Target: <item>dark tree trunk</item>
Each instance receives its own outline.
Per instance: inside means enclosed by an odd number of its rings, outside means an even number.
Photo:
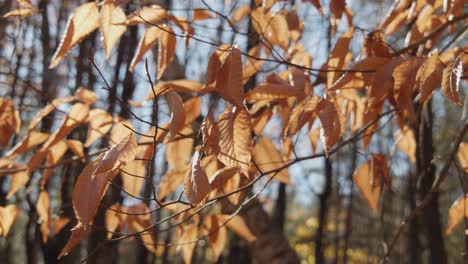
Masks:
[[[286,215],[287,198],[286,195],[286,184],[282,183],[279,183],[278,188],[278,196],[276,200],[276,203],[274,211],[273,221],[279,228],[282,232],[284,231]]]
[[[420,127],[416,134],[417,144],[417,172],[420,182],[420,196],[422,200],[429,192],[436,177],[434,164],[432,164],[434,152],[432,137],[432,127],[433,119],[432,115],[431,102],[429,102],[422,108],[422,112],[420,116]],[[436,193],[429,204],[422,213],[420,220],[423,224],[424,231],[429,251],[429,263],[438,264],[447,263],[447,257],[444,245],[442,230],[442,225],[439,211],[438,200],[438,194]]]
[[[324,257],[324,238],[327,219],[328,205],[328,201],[331,195],[332,189],[332,164],[329,158],[325,158],[325,181],[324,188],[322,192],[319,196],[319,210],[318,221],[319,221],[317,230],[315,236],[315,258],[317,263],[324,263],[325,258]]]

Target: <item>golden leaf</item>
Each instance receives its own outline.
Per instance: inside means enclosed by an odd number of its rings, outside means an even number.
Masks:
[[[98,28],[99,24],[99,14],[97,2],[90,2],[82,5],[75,9],[73,13],[70,16],[67,23],[65,31],[63,34],[60,44],[52,58],[49,67],[49,69],[56,67],[64,56],[69,52],[71,48],[77,44],[82,40],[88,35]]]
[[[143,36],[140,40],[136,50],[129,67],[129,72],[133,72],[136,65],[136,64],[140,62],[144,54],[154,46],[158,40],[162,33],[161,29],[160,28],[151,26],[146,28]],[[151,93],[152,95],[152,90]]]
[[[194,139],[189,135],[193,134],[193,129],[189,126],[185,126],[180,132],[181,135],[176,135],[172,141],[167,144],[166,153],[166,159],[172,169],[178,171],[182,171],[186,169],[187,164],[190,160],[192,152],[192,147],[194,143]],[[181,136],[185,134],[187,136]]]
[[[280,13],[273,14],[272,12],[265,12],[263,8],[259,7],[252,11],[251,15],[253,23],[252,23],[257,33],[264,38],[271,45],[276,45],[280,46],[283,50],[287,50],[289,43],[289,31],[288,24],[286,18],[284,14]]]
[[[251,135],[251,125],[250,116],[248,112],[245,108],[236,107],[232,108],[227,108],[224,113],[220,116],[217,124],[219,135],[219,149],[220,151],[217,156],[220,161],[227,166],[238,166],[243,174],[248,175],[249,166],[251,159],[252,138]]]
[[[173,139],[178,132],[185,126],[185,116],[184,105],[182,99],[176,92],[171,91],[167,93],[166,92],[165,96],[168,103],[169,110],[170,112],[169,131],[169,135],[170,139]]]
[[[286,162],[283,155],[280,153],[271,140],[267,137],[260,137],[254,147],[252,152],[252,156],[253,160],[257,163],[262,172],[268,172],[276,170],[286,165]],[[291,182],[287,167],[279,171],[268,175],[269,177],[273,177],[277,180],[283,183],[290,184]]]
[[[443,74],[443,67],[440,61],[438,53],[434,52],[431,56],[426,59],[419,69],[416,76],[416,83],[420,91],[421,97],[420,101],[423,103],[430,99],[434,90],[441,85]]]
[[[139,10],[138,10],[133,14],[130,15],[127,19],[127,25],[148,24],[152,25],[158,22],[167,17],[167,12],[165,9],[158,5],[152,5],[150,6],[145,6]]]
[[[216,91],[221,95],[223,99],[235,105],[239,106],[243,106],[243,97],[244,93],[242,85],[242,68],[241,53],[239,49],[233,47],[220,67],[217,74],[216,83]]]
[[[464,142],[462,142],[459,147],[457,154],[457,157],[459,162],[465,173],[468,173],[468,143]]]
[[[220,220],[217,215],[209,215],[204,218],[203,227],[204,230],[207,234],[209,242],[213,251],[215,255],[215,260],[218,260],[224,249],[227,243],[228,236],[227,235],[227,230],[225,226],[223,226]]]
[[[20,209],[15,206],[16,205],[11,204],[5,207],[0,206],[0,236],[7,237],[8,233],[17,217],[20,212]]]
[[[110,56],[112,48],[115,44],[126,31],[126,27],[125,23],[126,21],[126,17],[124,12],[121,7],[116,4],[112,1],[105,1],[101,7],[100,14],[99,25],[101,33],[102,32],[104,48],[107,60]]]
[[[47,242],[49,230],[50,208],[50,201],[49,194],[45,191],[41,191],[39,194],[38,199],[36,203],[36,208],[41,224],[40,229],[42,236],[42,240],[45,244]]]
[[[245,95],[245,99],[249,101],[264,100],[272,100],[285,99],[291,97],[300,97],[304,96],[304,91],[289,85],[275,84],[263,84],[251,90]]]
[[[209,193],[211,191],[211,187],[208,178],[204,169],[201,164],[200,157],[201,153],[201,149],[197,148],[192,158],[190,168],[187,172],[184,179],[184,192],[187,198],[192,205],[196,205],[200,204]]]
[[[86,140],[84,147],[89,147],[96,141],[101,138],[109,132],[112,127],[113,123],[113,119],[111,115],[107,113],[108,112],[102,109],[96,108],[91,110],[90,110],[88,118],[88,128]]]
[[[322,99],[317,106],[317,110],[316,111],[321,123],[320,138],[324,146],[326,155],[328,156],[333,146],[337,143],[341,136],[342,130],[338,113],[334,103],[326,99]]]
[[[162,26],[161,33],[159,40],[158,51],[158,67],[157,80],[161,79],[165,71],[169,65],[173,60],[175,56],[176,42],[176,38],[172,29],[168,26]]]

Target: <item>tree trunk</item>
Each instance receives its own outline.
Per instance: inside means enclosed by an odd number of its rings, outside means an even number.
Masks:
[[[420,196],[422,200],[429,192],[435,179],[435,167],[432,162],[434,153],[432,138],[432,125],[433,119],[432,115],[431,102],[428,102],[422,109],[420,117],[420,129],[416,132],[417,146],[417,174],[420,179]],[[429,263],[440,264],[447,263],[447,257],[444,244],[438,204],[438,194],[436,193],[430,203],[425,209],[420,217],[424,229],[429,251]]]
[[[319,212],[318,220],[319,222],[317,230],[315,236],[315,255],[316,263],[324,263],[324,236],[326,225],[326,218],[328,210],[328,201],[332,191],[332,165],[330,160],[327,157],[325,160],[325,182],[323,192],[319,196],[320,205]]]

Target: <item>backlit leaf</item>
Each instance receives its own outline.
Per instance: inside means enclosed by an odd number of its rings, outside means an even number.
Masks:
[[[49,69],[56,67],[64,56],[69,52],[71,48],[77,44],[82,40],[88,35],[98,28],[99,24],[99,14],[97,2],[90,2],[82,5],[75,9],[70,16],[68,21],[59,46],[56,51],[51,60],[49,67]]]
[[[102,32],[104,48],[106,56],[106,58],[109,58],[111,53],[112,48],[115,44],[126,31],[126,24],[125,26],[126,18],[125,14],[123,11],[120,6],[119,6],[112,1],[104,1],[103,5],[101,6],[99,23],[100,31]]]
[[[342,130],[338,113],[334,103],[326,99],[322,99],[317,106],[317,114],[320,120],[321,124],[320,134],[320,138],[323,144],[327,155],[329,154],[333,146],[337,143],[341,136]]]
[[[158,69],[157,80],[161,79],[165,71],[169,65],[173,60],[175,56],[176,42],[176,38],[172,29],[167,26],[163,26],[161,30],[161,34],[159,38],[158,53]]]
[[[468,218],[468,196],[464,196],[466,197],[461,197],[456,200],[451,206],[449,209],[448,216],[448,222],[447,227],[446,234],[450,234],[455,227],[465,218]]]
[[[8,233],[17,217],[20,212],[20,209],[15,206],[16,205],[11,204],[4,207],[0,206],[0,236],[5,237],[7,237]]]
[[[223,98],[225,100],[233,104],[238,106],[242,106],[243,102],[243,93],[244,95],[242,84],[242,68],[241,53],[239,49],[233,47],[220,67],[217,74],[216,83],[216,90]]]
[[[217,156],[220,161],[227,166],[239,166],[241,172],[247,175],[251,158],[252,139],[251,136],[251,125],[250,116],[247,110],[242,107],[235,107],[233,108],[227,108],[224,113],[220,116],[217,124],[219,135],[219,149],[220,151]]]
[[[197,149],[193,155],[190,167],[185,176],[184,183],[184,191],[187,198],[192,205],[197,205],[202,202],[204,198],[208,195],[211,190],[211,187],[208,178],[204,169],[201,164],[200,157],[201,153],[201,149]]]
[[[170,120],[169,129],[170,135],[169,135],[171,139],[184,127],[185,123],[185,113],[182,98],[175,92],[171,91],[166,94],[165,95],[168,105],[170,113]]]
[[[287,164],[284,158],[275,146],[271,140],[267,137],[260,137],[254,147],[252,153],[252,158],[263,172],[267,172],[277,170]],[[290,177],[287,168],[281,170],[276,173],[268,175],[279,181],[283,183],[290,184]]]
[[[468,143],[464,142],[462,143],[461,143],[458,150],[457,155],[458,160],[465,173],[468,173]]]
[[[264,100],[270,100],[285,99],[291,97],[299,97],[304,96],[303,90],[298,89],[294,87],[288,85],[274,84],[263,84],[251,90],[245,95],[245,99],[249,101]]]
[[[461,106],[462,104],[460,100],[458,95],[459,91],[460,83],[463,73],[463,67],[461,58],[462,57],[458,56],[455,61],[451,63],[445,68],[443,72],[442,83],[442,90],[448,99],[454,103]]]

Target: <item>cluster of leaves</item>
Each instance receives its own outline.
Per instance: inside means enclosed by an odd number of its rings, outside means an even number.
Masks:
[[[276,12],[273,7],[278,1],[258,1],[258,7],[241,6],[227,19],[232,27],[247,16],[254,21],[253,26],[262,40],[245,53],[235,46],[220,45],[211,56],[208,63],[205,83],[182,79],[157,82],[142,102],[127,102],[137,108],[162,96],[167,102],[171,117],[169,122],[161,125],[155,124],[147,133],[136,133],[130,120],[113,117],[104,110],[94,106],[97,99],[92,90],[80,89],[73,96],[55,99],[35,115],[22,139],[0,159],[0,176],[11,175],[10,198],[27,183],[32,172],[42,170],[37,210],[42,221],[41,230],[44,242],[54,226],[54,234],[71,219],[52,218],[50,214],[50,199],[45,187],[54,169],[64,162],[64,154],[69,151],[81,162],[92,156],[84,151],[105,136],[111,144],[108,149],[97,152],[78,177],[73,192],[73,206],[77,223],[67,244],[62,251],[61,257],[87,236],[103,197],[115,177],[121,175],[123,192],[136,198],[148,180],[147,162],[154,162],[156,145],[165,144],[169,170],[159,183],[156,200],[159,208],[168,209],[178,229],[179,244],[186,262],[190,261],[197,240],[207,236],[218,258],[226,245],[226,227],[250,242],[256,238],[240,216],[219,213],[199,214],[201,210],[225,198],[240,209],[249,201],[244,192],[265,175],[287,184],[291,183],[287,168],[300,160],[332,155],[345,144],[362,136],[362,148],[366,149],[378,127],[385,102],[392,107],[391,113],[395,112],[400,130],[396,135],[397,146],[415,163],[416,141],[411,127],[418,122],[414,104],[426,104],[438,87],[456,105],[463,105],[458,94],[464,66],[468,63],[468,49],[454,48],[440,53],[436,50],[429,52],[441,37],[443,31],[459,20],[462,1],[453,1],[440,12],[442,1],[415,1],[410,5],[404,1],[397,1],[377,31],[366,34],[360,57],[353,60],[349,45],[355,34],[352,11],[341,1],[330,1],[332,35],[344,15],[348,19],[349,29],[339,37],[314,82],[311,81],[312,57],[301,42],[303,24],[294,9]],[[50,62],[50,68],[57,67],[72,48],[97,29],[101,31],[105,55],[109,58],[113,47],[129,26],[144,25],[145,30],[128,70],[133,71],[145,53],[158,43],[158,80],[162,77],[175,55],[177,36],[185,38],[186,43],[195,39],[194,30],[187,19],[172,15],[162,7],[155,5],[143,7],[127,16],[121,6],[125,1],[106,0],[100,3],[90,2],[77,7],[70,16],[59,46]],[[106,226],[111,238],[115,232],[122,238],[139,234],[147,249],[157,254],[157,243],[152,236],[151,210],[144,202],[133,206],[114,205],[106,211]],[[369,159],[356,170],[353,178],[361,193],[373,211],[377,211],[382,184],[391,189],[391,179],[386,155],[372,152]],[[19,114],[11,100],[0,98],[0,148],[7,148],[10,138],[22,130]],[[201,115],[200,96],[217,93],[226,103],[226,108],[217,118],[211,108],[198,131],[194,131],[193,123]],[[244,86],[269,59],[290,66],[286,70],[268,75],[263,83],[246,92]],[[292,159],[295,137],[306,125],[314,154],[309,157]],[[413,17],[417,17],[408,34],[406,47],[399,51],[392,50],[383,40],[405,26]],[[278,148],[262,131],[274,115],[278,116],[281,123],[282,150]],[[54,111],[66,114],[61,125],[50,134],[39,131],[38,126],[42,119]],[[18,211],[12,204],[0,210],[1,235],[6,235]],[[467,213],[458,200],[450,210],[449,232]],[[27,1],[19,1],[21,8],[10,12],[4,17],[33,15],[37,10]],[[88,128],[86,142],[66,138],[80,125]],[[198,9],[193,12],[193,21],[215,18],[218,14],[210,10]],[[167,196],[175,191],[182,184],[187,203],[182,200],[163,202]],[[467,172],[467,145],[462,143],[458,157]],[[36,148],[27,165],[16,161],[17,156]],[[320,1],[308,1],[321,11]],[[72,104],[66,112],[59,109],[64,104]],[[194,146],[198,134],[201,138],[200,145]],[[285,59],[278,59],[277,52],[282,52]],[[324,87],[322,95],[314,87]],[[319,140],[324,148],[319,153]]]

